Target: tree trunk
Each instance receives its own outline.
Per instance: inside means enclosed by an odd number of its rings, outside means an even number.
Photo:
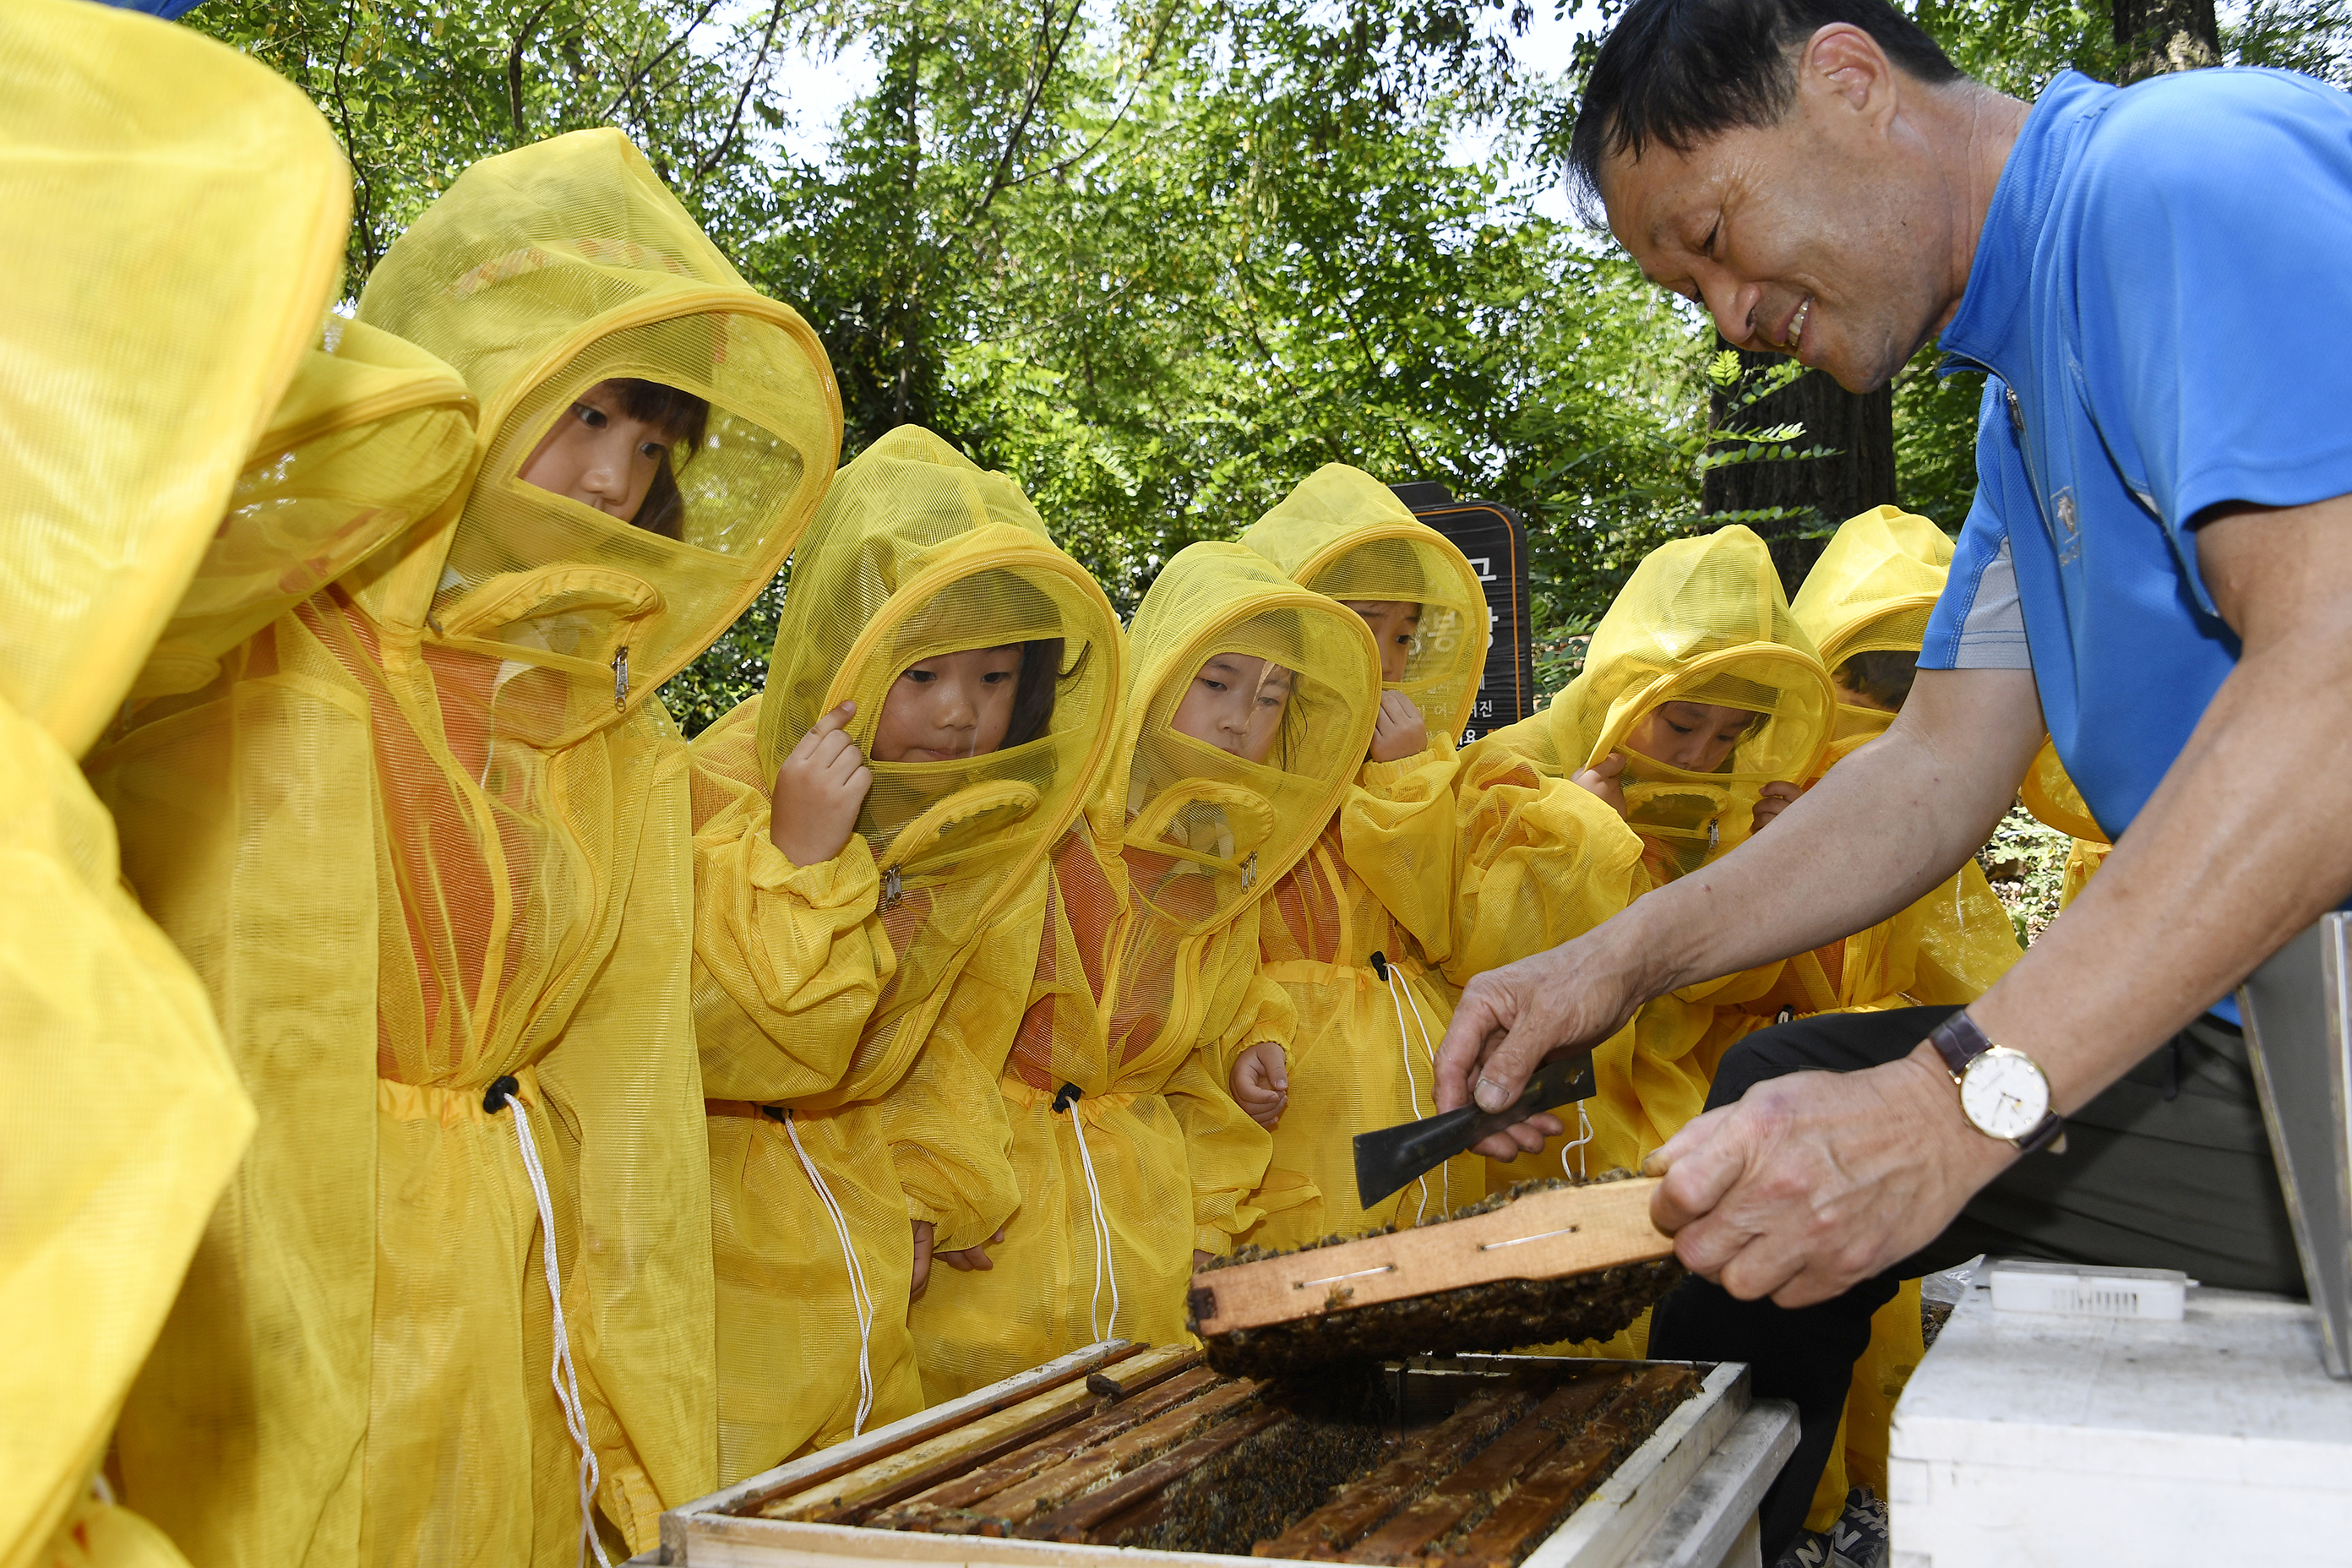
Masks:
[[[2113,37],[2127,59],[2121,77],[2126,84],[2156,74],[2220,65],[2221,48],[2214,0],[2112,0]]]
[[[1813,509],[1819,521],[1785,520],[1752,525],[1767,539],[1785,591],[1792,596],[1827,541],[1799,537],[1809,526],[1835,525],[1874,506],[1897,501],[1891,388],[1863,395],[1849,394],[1826,374],[1814,370],[1740,413],[1738,425],[1750,430],[1793,422],[1804,427],[1796,446],[1831,447],[1836,455],[1799,460],[1740,463],[1709,469],[1702,479],[1702,511],[1711,513],[1770,508]],[[1752,371],[1783,362],[1780,354],[1741,353],[1742,370]],[[1726,395],[1718,388],[1711,395],[1711,420],[1719,426],[1725,416]],[[1717,353],[1731,347],[1717,337]]]

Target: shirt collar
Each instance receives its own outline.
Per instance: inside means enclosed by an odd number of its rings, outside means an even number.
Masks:
[[[2036,253],[2062,170],[2073,150],[2078,130],[2117,89],[2069,70],[2056,76],[2038,97],[2010,153],[1984,218],[1960,307],[1939,338],[1940,346],[1948,356],[1985,366],[2006,381],[2025,350],[2026,300],[2033,280]]]

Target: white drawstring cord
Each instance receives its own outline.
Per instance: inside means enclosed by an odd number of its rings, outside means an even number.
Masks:
[[[1375,971],[1386,984],[1395,1008],[1400,1035],[1400,1050],[1408,1081],[1409,1095],[1415,1121],[1422,1118],[1417,1087],[1411,1062],[1409,1039],[1404,1022],[1404,1006],[1411,1004],[1416,1026],[1420,1029],[1425,1051],[1431,1056],[1433,1071],[1433,1052],[1416,1002],[1411,996],[1409,986],[1402,987],[1400,1001],[1400,982],[1393,966],[1386,961],[1383,953],[1375,952],[1371,956]],[[1445,1165],[1440,1165],[1443,1213],[1450,1213],[1450,1172]],[[1425,1177],[1416,1178],[1420,1195],[1415,1222],[1418,1226],[1426,1210],[1427,1193]]]
[[[1435,1049],[1428,1033],[1425,1021],[1419,1010],[1418,1004],[1407,983],[1400,981],[1399,985],[1407,1005],[1412,1010],[1416,1029],[1420,1033],[1426,1056],[1432,1068],[1433,1083]],[[1442,1199],[1444,1205],[1444,1213],[1451,1214],[1450,1184],[1450,1163],[1440,1166]],[[1433,1113],[1435,1108],[1433,1097]]]
[[[582,1540],[601,1568],[613,1568],[595,1530],[593,1501],[600,1481],[600,1469],[590,1441],[584,1406],[579,1389],[561,1301],[562,1281],[551,1198],[516,1078],[509,1076],[498,1079],[485,1094],[484,1110],[493,1114],[503,1106],[511,1111],[519,1149],[537,1204],[544,1242],[542,1258],[552,1313],[554,1354],[550,1375],[569,1433],[581,1457],[578,1472]]]
[[[783,1124],[799,1161],[829,1215],[841,1247],[852,1289],[853,1306],[859,1326],[859,1402],[853,1423],[852,1437],[860,1436],[873,1402],[874,1388],[870,1367],[870,1332],[876,1310],[842,1211],[799,1140],[791,1111],[763,1106],[762,1110]]]
[[[1090,1300],[1090,1327],[1097,1343],[1115,1335],[1120,1302],[1114,1263],[1111,1258],[1111,1235],[1080,1118],[1075,1106],[1081,1094],[1075,1084],[1065,1083],[1053,1102],[1055,1111],[1066,1113],[1076,1137],[1090,1199],[1090,1216],[1096,1253],[1094,1291]],[[1108,1331],[1097,1325],[1097,1317],[1104,1274],[1109,1275],[1112,1302]]]
[[[1564,1178],[1568,1175],[1568,1155],[1570,1151],[1578,1151],[1575,1179],[1580,1182],[1585,1180],[1585,1161],[1581,1150],[1593,1140],[1595,1133],[1586,1111],[1585,1101],[1578,1100],[1577,1107],[1580,1137],[1563,1146],[1561,1152],[1561,1161]]]

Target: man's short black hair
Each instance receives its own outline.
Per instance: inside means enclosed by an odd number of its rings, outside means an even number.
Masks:
[[[1633,0],[1599,50],[1572,132],[1569,163],[1588,191],[1598,195],[1600,167],[1607,158],[1627,153],[1637,158],[1654,142],[1681,154],[1734,127],[1768,127],[1780,121],[1794,99],[1796,50],[1823,26],[1848,23],[1874,38],[1894,64],[1916,79],[1930,83],[1956,80],[1962,75],[1931,37],[1885,0]]]

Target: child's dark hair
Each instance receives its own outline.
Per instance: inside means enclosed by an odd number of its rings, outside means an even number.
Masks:
[[[670,437],[670,445],[633,521],[635,527],[671,540],[683,541],[686,507],[673,468],[688,461],[703,442],[710,405],[699,396],[660,383],[633,377],[614,380],[626,416],[656,426]]]
[[[1058,685],[1065,672],[1060,668],[1066,642],[1061,638],[1030,640],[1022,644],[1023,652],[1013,711],[1001,749],[1008,750],[1041,737],[1045,732],[1053,714]]]
[[[1839,686],[1887,709],[1899,710],[1907,698],[1916,673],[1918,654],[1905,650],[1874,650],[1856,653],[1840,663],[1833,673],[1833,680]]]

